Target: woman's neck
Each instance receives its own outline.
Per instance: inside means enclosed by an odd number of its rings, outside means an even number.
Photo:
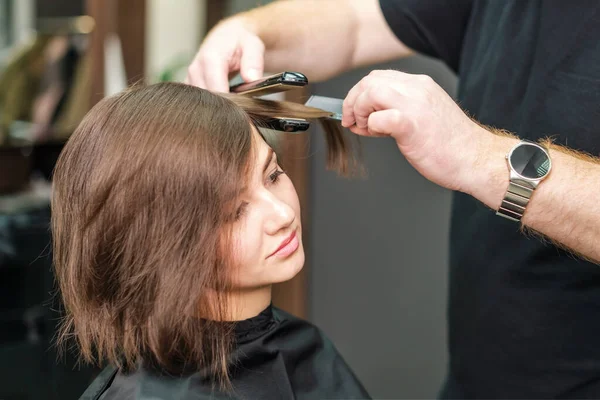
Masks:
[[[197,317],[212,320],[240,321],[254,317],[258,315],[270,305],[272,296],[272,285],[265,286],[251,289],[228,292],[227,295],[218,295],[214,292],[208,291],[204,293],[204,299],[199,305],[198,313]],[[217,302],[227,301],[227,317],[219,316],[218,310],[215,306]]]
[[[268,307],[271,303],[272,297],[272,285],[268,285],[266,286],[252,289],[233,292],[228,295],[229,301],[228,306],[230,317],[229,319],[233,321],[239,321],[255,317]]]

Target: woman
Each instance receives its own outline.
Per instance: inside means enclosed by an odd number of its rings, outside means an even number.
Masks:
[[[276,155],[256,127],[262,120],[280,112],[302,118],[321,117],[325,115],[304,106],[258,100],[232,95],[219,95],[187,85],[168,83],[135,88],[101,101],[88,114],[64,148],[54,173],[53,214],[52,229],[56,273],[66,313],[60,337],[62,343],[74,336],[84,361],[110,364],[84,393],[82,399],[189,399],[222,398],[265,399],[368,398],[366,392],[329,340],[315,327],[271,306],[271,285],[293,278],[303,268],[304,258],[299,202],[292,183],[278,164]],[[329,165],[347,172],[349,150],[340,131],[328,127]]]

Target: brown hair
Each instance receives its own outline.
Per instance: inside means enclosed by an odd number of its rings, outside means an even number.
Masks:
[[[232,325],[221,322],[229,316],[225,299],[231,262],[228,239],[231,211],[226,205],[242,191],[252,161],[252,123],[260,124],[261,119],[277,115],[305,118],[322,118],[327,113],[295,104],[254,99],[233,95],[219,95],[191,86],[174,83],[135,87],[101,101],[89,112],[69,140],[59,158],[53,177],[52,222],[54,264],[65,313],[58,338],[61,347],[73,336],[83,361],[101,365],[105,360],[126,369],[148,360],[167,372],[180,373],[182,365],[206,371],[224,386],[228,385],[227,360],[233,342]],[[328,166],[344,173],[349,172],[350,148],[338,125],[329,125],[326,131],[329,146]],[[198,310],[211,310],[212,319],[198,319]],[[209,303],[202,294],[208,291],[216,293]]]
[[[291,102],[272,101],[254,98],[231,94],[222,94],[225,96],[243,109],[251,118],[255,124],[259,126],[264,126],[262,119],[274,116],[280,116],[301,118],[318,120],[324,131],[327,147],[327,168],[336,171],[341,175],[345,176],[349,176],[359,171],[358,165],[355,158],[354,150],[356,150],[343,133],[339,122],[326,118],[334,114],[329,112]]]

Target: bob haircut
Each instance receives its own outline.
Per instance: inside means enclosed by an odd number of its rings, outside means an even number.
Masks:
[[[228,384],[228,359],[234,339],[233,324],[224,322],[228,315],[226,298],[232,269],[230,238],[233,207],[228,205],[241,193],[253,163],[253,126],[260,126],[262,120],[277,114],[313,119],[326,117],[327,113],[297,104],[254,99],[237,95],[219,94],[176,82],[135,86],[119,94],[105,98],[91,109],[69,140],[59,158],[53,176],[52,225],[54,266],[65,313],[58,335],[58,344],[62,347],[73,337],[83,362],[100,365],[106,361],[130,370],[143,360],[171,374],[178,374],[187,369],[204,371],[224,387]],[[329,167],[345,175],[351,171],[351,149],[338,124],[325,124]],[[198,318],[198,310],[209,310],[212,319]],[[215,293],[209,300],[203,293]]]

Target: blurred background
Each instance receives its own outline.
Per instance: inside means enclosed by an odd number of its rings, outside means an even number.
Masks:
[[[137,81],[184,80],[186,69],[207,30],[223,17],[257,6],[257,0],[0,0],[0,400],[49,399],[77,399],[97,373],[97,369],[77,364],[73,353],[59,360],[52,344],[60,307],[54,295],[49,227],[52,168],[65,141],[90,107],[103,97],[118,91]],[[374,398],[435,398],[446,372],[446,348],[447,242],[450,202],[450,193],[426,181],[402,158],[393,142],[383,139],[361,140],[367,179],[347,180],[325,170],[325,146],[317,127],[305,135],[280,135],[287,166],[302,201],[307,265],[297,278],[275,288],[275,304],[318,325],[328,334]],[[311,94],[344,97],[348,90],[373,68],[391,68],[429,74],[453,96],[457,80],[441,63],[419,56],[394,63],[353,71],[326,82],[314,83],[300,92],[286,94],[288,100],[302,100]]]

